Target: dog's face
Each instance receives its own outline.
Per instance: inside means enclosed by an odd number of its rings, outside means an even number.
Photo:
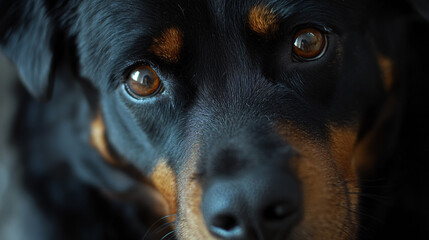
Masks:
[[[356,168],[363,150],[357,148],[364,136],[358,136],[364,112],[377,105],[386,91],[377,57],[377,52],[366,37],[360,25],[363,18],[355,13],[357,6],[350,1],[288,1],[270,2],[248,1],[244,3],[221,1],[160,1],[132,2],[118,4],[90,3],[81,5],[81,23],[76,37],[83,76],[94,81],[100,90],[102,116],[108,142],[121,157],[142,171],[168,201],[168,214],[174,214],[176,232],[180,239],[285,239],[288,235],[293,239],[345,239],[355,235],[357,223],[356,212],[358,192]]]
[[[392,83],[392,63],[377,50],[366,30],[365,5],[345,0],[318,1],[298,0],[270,1],[222,1],[212,0],[196,1],[123,0],[119,1],[84,1],[66,11],[70,16],[63,23],[71,26],[70,35],[75,41],[79,75],[92,82],[98,90],[100,114],[93,122],[93,143],[109,163],[125,162],[134,166],[165,199],[165,215],[173,215],[166,219],[174,222],[175,234],[181,239],[354,239],[358,225],[358,169],[368,161],[368,144],[382,112]]]

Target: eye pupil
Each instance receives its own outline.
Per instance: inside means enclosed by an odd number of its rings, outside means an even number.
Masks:
[[[300,57],[307,60],[312,60],[322,55],[323,51],[325,48],[325,38],[323,34],[319,30],[312,28],[308,28],[300,31],[295,35],[294,44],[293,49],[295,54]]]
[[[161,81],[155,71],[149,66],[140,66],[132,71],[128,78],[126,84],[128,92],[135,97],[147,97],[157,93],[161,85]]]

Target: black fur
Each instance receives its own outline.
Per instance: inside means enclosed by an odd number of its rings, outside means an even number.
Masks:
[[[245,23],[247,13],[254,1],[119,0],[115,1],[9,1],[1,0],[0,5],[0,47],[17,67],[23,84],[35,98],[51,100],[44,104],[33,100],[23,92],[21,105],[14,132],[14,141],[22,153],[22,162],[25,166],[26,187],[55,226],[53,239],[141,239],[149,227],[147,210],[126,201],[109,198],[104,193],[124,194],[140,187],[133,178],[105,163],[89,142],[90,122],[101,108],[110,144],[115,152],[143,174],[149,174],[159,158],[165,157],[176,171],[184,167],[187,154],[197,138],[201,143],[202,162],[198,165],[199,177],[204,176],[206,186],[216,177],[247,167],[269,163],[279,167],[278,159],[290,159],[294,153],[271,130],[275,121],[291,121],[318,139],[326,139],[328,134],[327,123],[345,126],[361,123],[360,136],[366,136],[389,96],[382,85],[376,56],[379,52],[393,60],[397,77],[392,92],[398,103],[391,118],[382,127],[380,145],[373,148],[378,160],[373,170],[362,177],[359,239],[429,239],[429,199],[425,194],[429,188],[428,173],[429,129],[426,118],[429,109],[427,97],[429,72],[427,63],[429,35],[429,5],[424,0],[363,2],[337,0],[329,1],[264,1],[279,17],[279,34],[267,40],[251,32]],[[309,24],[326,29],[330,44],[322,60],[315,62],[298,62],[291,58],[290,42],[297,27]],[[137,100],[127,94],[123,84],[128,73],[140,63],[155,66],[166,89],[162,94],[149,99]],[[167,63],[147,50],[153,39],[169,26],[176,26],[184,32],[184,44],[179,63]]]

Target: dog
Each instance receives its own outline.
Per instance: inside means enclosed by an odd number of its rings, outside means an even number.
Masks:
[[[429,3],[423,0],[387,1],[318,0],[248,1],[204,0],[197,1],[131,0],[103,1],[4,1],[0,3],[0,43],[2,51],[16,66],[23,84],[32,97],[19,90],[20,102],[13,132],[13,141],[20,150],[26,188],[50,223],[51,239],[226,239],[425,239],[428,235],[426,181],[428,129],[424,114],[427,110],[428,71]]]

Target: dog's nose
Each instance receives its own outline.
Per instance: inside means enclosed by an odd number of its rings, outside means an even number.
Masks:
[[[276,239],[287,235],[289,231],[299,219],[301,213],[300,208],[301,196],[299,186],[297,180],[288,175],[281,172],[277,169],[258,169],[260,170],[249,172],[245,172],[239,176],[217,179],[209,183],[202,200],[202,211],[207,227],[212,234],[219,238],[228,240],[237,239]]]

